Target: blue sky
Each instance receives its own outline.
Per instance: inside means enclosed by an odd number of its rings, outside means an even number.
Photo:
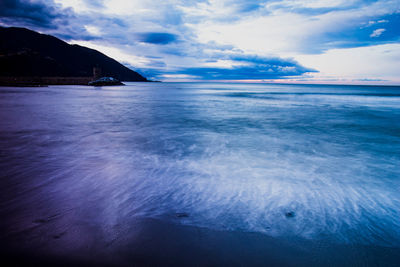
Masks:
[[[153,79],[166,81],[217,80],[233,80],[279,82],[387,84],[400,84],[400,0],[393,1],[325,0],[260,1],[256,0],[183,1],[175,0],[154,1],[132,0],[56,0],[38,1],[18,0],[14,1],[2,0],[0,4],[0,26],[23,26],[45,33],[54,35],[68,42],[84,45],[98,50]]]

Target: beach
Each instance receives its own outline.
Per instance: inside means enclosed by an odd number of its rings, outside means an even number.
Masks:
[[[400,249],[400,170],[400,122],[400,86],[357,86],[225,83],[127,83],[123,86],[93,88],[86,86],[0,87],[0,187],[0,237],[3,259],[19,263],[82,265],[186,265],[355,266],[398,266]]]

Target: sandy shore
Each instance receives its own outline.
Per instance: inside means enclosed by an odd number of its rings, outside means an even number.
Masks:
[[[368,246],[355,246],[335,244],[324,241],[313,241],[286,239],[277,239],[262,234],[227,231],[216,231],[208,229],[181,225],[147,218],[135,219],[125,225],[106,226],[102,229],[83,220],[81,224],[57,226],[57,218],[46,218],[32,223],[32,225],[18,232],[2,234],[1,238],[2,250],[1,261],[11,262],[11,265],[85,265],[126,266],[138,265],[181,266],[222,266],[324,266],[328,265],[339,266],[398,266],[399,261],[400,249]]]
[[[33,265],[70,266],[81,265],[238,266],[400,266],[399,182],[400,172],[398,167],[400,146],[398,142],[399,93],[396,88],[341,87],[231,84],[206,84],[132,83],[125,86],[98,90],[83,86],[52,86],[41,88],[0,88],[0,262],[10,261],[19,266]]]

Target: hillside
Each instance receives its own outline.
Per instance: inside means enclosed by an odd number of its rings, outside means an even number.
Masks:
[[[9,27],[11,28],[0,27],[0,76],[7,77],[84,77],[93,76],[93,67],[100,67],[102,71],[102,76],[111,76],[123,81],[147,81],[147,79],[136,72],[126,67],[115,60],[93,49],[77,45],[71,45],[53,36],[43,34],[24,28]]]

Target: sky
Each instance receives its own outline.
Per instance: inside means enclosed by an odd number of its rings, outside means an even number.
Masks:
[[[108,0],[0,0],[0,26],[18,26],[53,35],[69,43],[82,45],[98,50],[151,79],[165,81],[228,81],[362,84],[400,84],[400,0],[306,0],[271,0],[267,1],[249,0],[186,0]]]

